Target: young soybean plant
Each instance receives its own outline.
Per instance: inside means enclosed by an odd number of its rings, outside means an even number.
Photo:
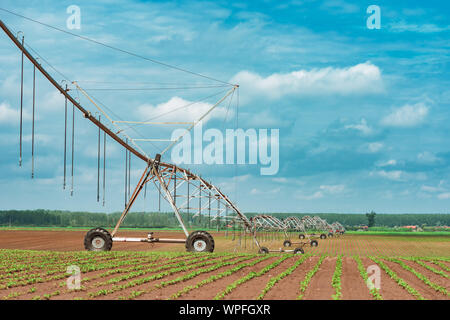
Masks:
[[[297,296],[297,300],[299,300],[303,299],[304,294],[308,286],[308,285],[312,278],[319,269],[323,261],[327,256],[328,255],[322,255],[317,263],[314,267],[314,268],[309,271],[302,282],[300,282],[300,293],[298,297]]]
[[[368,279],[368,275],[366,270],[359,256],[354,256],[353,258],[356,262],[357,263],[359,272],[364,281],[364,283],[367,283]],[[383,300],[383,299],[378,289],[374,287],[373,288],[369,290],[369,291],[375,300]]]
[[[340,300],[342,296],[341,287],[342,266],[342,255],[339,255],[337,258],[335,271],[332,278],[332,286],[335,290],[335,294],[333,295],[332,296],[333,300]]]

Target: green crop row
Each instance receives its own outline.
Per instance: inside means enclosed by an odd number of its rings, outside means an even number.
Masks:
[[[133,292],[129,297],[125,298],[126,297],[120,297],[123,299],[133,299],[145,293],[148,293],[156,289],[158,289],[172,285],[178,283],[189,280],[201,274],[205,273],[209,273],[223,267],[236,264],[254,258],[251,256],[246,256],[240,258],[236,260],[220,262],[207,268],[195,270],[192,272],[183,276],[178,277],[174,279],[166,281],[163,281],[146,290],[142,290],[138,292]]]
[[[261,271],[257,272],[253,272],[253,271],[249,273],[245,276],[244,277],[237,280],[228,286],[221,292],[217,294],[214,298],[214,300],[218,300],[222,299],[227,295],[232,292],[235,288],[244,283],[256,277],[257,277],[261,276],[277,266],[285,260],[291,257],[290,255],[286,255],[271,264],[262,269]]]
[[[264,256],[252,262],[243,263],[229,270],[227,270],[221,273],[213,275],[208,278],[203,280],[195,285],[187,286],[181,290],[174,294],[169,298],[167,299],[177,299],[183,295],[186,294],[195,289],[197,289],[207,284],[211,283],[220,279],[224,277],[229,276],[242,269],[243,268],[252,266],[257,264],[265,260],[270,258],[270,256]]]
[[[102,295],[106,295],[129,288],[139,285],[141,285],[154,280],[158,280],[170,275],[178,272],[182,272],[190,270],[194,268],[197,268],[205,266],[209,264],[218,263],[217,261],[206,260],[208,261],[203,261],[197,264],[186,265],[185,266],[183,262],[183,266],[175,267],[157,274],[146,277],[133,280],[126,283],[122,285],[113,285],[111,289],[105,289],[94,292],[89,293],[88,295],[91,299]],[[230,257],[228,256],[219,261],[219,262],[230,259]],[[205,256],[203,257],[207,259],[209,257]]]
[[[283,272],[279,274],[275,277],[272,277],[268,282],[262,292],[257,298],[257,300],[262,300],[264,297],[270,290],[273,286],[281,280],[289,275],[300,265],[308,258],[312,255],[310,254],[306,254],[300,258],[290,267]]]
[[[384,263],[380,260],[374,257],[370,256],[369,258],[377,264],[387,273],[389,277],[395,281],[407,291],[415,297],[416,299],[421,300],[425,300],[425,298],[416,290],[409,285],[406,281],[401,278],[392,270]]]
[[[437,270],[437,269],[427,264],[420,260],[422,258],[412,257],[408,258],[408,257],[402,259],[413,261],[423,267],[434,273],[444,277],[448,279],[449,277],[445,272],[441,270]]]
[[[394,258],[384,258],[387,260],[394,262],[398,264],[404,269],[412,273],[419,279],[425,283],[427,285],[436,291],[448,296],[450,296],[449,292],[443,287],[436,284],[432,282],[424,275],[413,268],[406,264],[402,261],[398,259]]]
[[[353,256],[353,258],[356,262],[357,263],[359,272],[364,281],[365,284],[367,284],[369,279],[368,280],[368,275],[366,270],[362,263],[362,262],[359,256]],[[370,289],[369,290],[369,291],[375,300],[383,300],[383,299],[378,289],[374,287]]]
[[[325,258],[327,257],[326,255],[322,255],[319,259],[315,266],[307,273],[304,280],[300,282],[300,294],[298,295],[297,300],[299,300],[303,299],[304,295],[309,283],[318,270],[319,270],[320,266]]]
[[[339,255],[337,258],[335,270],[332,279],[332,286],[335,290],[335,294],[333,295],[332,296],[333,300],[340,300],[342,295],[341,288],[342,265],[342,255]]]

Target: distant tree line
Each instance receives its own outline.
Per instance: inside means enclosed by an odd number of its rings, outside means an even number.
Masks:
[[[0,226],[21,226],[44,227],[93,227],[98,226],[113,227],[116,223],[122,212],[106,214],[107,213],[78,212],[54,210],[40,210],[16,210],[0,211]],[[389,227],[409,225],[428,226],[439,226],[450,225],[450,214],[376,214],[376,226],[382,226]],[[179,227],[178,221],[172,212],[131,212],[126,218],[122,225],[124,227],[157,228],[170,227]],[[271,213],[272,216],[282,219],[295,215],[301,217],[306,215],[313,216],[317,215],[330,223],[337,221],[347,227],[362,225],[368,225],[368,216],[365,214],[344,214],[328,213],[310,214],[288,213]],[[213,212],[209,218],[208,214],[194,217],[192,213],[183,213],[182,217],[184,221],[188,226],[196,228],[223,228],[227,225],[231,225],[227,219],[222,218],[218,220],[213,219]],[[259,214],[257,213],[246,213],[247,218]]]

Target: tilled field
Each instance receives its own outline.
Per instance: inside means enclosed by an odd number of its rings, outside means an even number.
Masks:
[[[305,246],[305,253],[326,254],[331,256],[344,255],[351,256],[356,255],[365,256],[369,255],[382,256],[447,256],[450,251],[450,236],[427,237],[421,236],[373,236],[361,234],[346,234],[338,238],[318,239],[318,247]],[[0,249],[19,249],[65,251],[84,251],[83,240],[87,230],[59,229],[54,230],[36,230],[30,229],[10,230],[0,229]],[[231,252],[254,253],[258,251],[250,237],[240,239],[238,235],[234,236],[230,231],[226,237],[224,232],[211,232],[215,240],[215,252]],[[121,243],[114,242],[112,251],[159,251],[164,252],[169,251],[180,252],[184,251],[184,245],[163,243],[153,244],[135,242]],[[277,250],[283,247],[284,238],[280,236],[276,237],[259,237],[261,245]],[[181,231],[155,231],[155,237],[168,238],[186,238]],[[146,231],[139,231],[121,230],[118,236],[135,237],[146,237]],[[292,244],[292,249],[298,246],[299,238],[294,233],[291,238]]]
[[[5,299],[207,299],[343,299],[450,299],[450,258],[440,257],[345,256],[307,253],[303,255],[283,254],[271,254],[267,255],[226,253],[198,254],[183,252],[125,252],[121,251],[101,252],[62,252],[1,249],[0,254],[0,298]],[[366,284],[368,266],[380,268],[380,290],[370,289]],[[76,284],[67,270],[70,265],[80,269],[80,288],[70,288],[67,283]]]

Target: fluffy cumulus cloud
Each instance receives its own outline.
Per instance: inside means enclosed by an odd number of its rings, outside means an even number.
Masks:
[[[421,124],[425,119],[429,112],[429,107],[422,103],[418,103],[413,105],[408,104],[394,110],[389,114],[382,119],[382,124],[386,126],[393,127],[412,127]]]
[[[137,114],[140,119],[149,119],[149,121],[161,122],[172,121],[181,122],[179,121],[188,122],[193,122],[198,120],[214,105],[204,102],[192,102],[179,97],[173,97],[166,102],[156,105],[145,104],[138,107],[137,110]],[[203,121],[207,121],[212,118],[225,118],[227,114],[226,108],[222,106],[217,106],[214,111],[204,118]],[[232,118],[232,111],[228,110],[228,116]]]
[[[2,102],[4,103],[0,103],[0,124],[5,125],[14,125],[18,124],[20,116],[20,113],[18,109],[14,109],[7,103]],[[24,120],[28,120],[32,117],[31,116],[28,111],[24,110],[23,111],[22,116]]]
[[[378,93],[383,92],[383,86],[380,68],[368,62],[357,64],[357,65],[345,68],[337,68],[329,67],[317,69],[293,71],[289,73],[277,73],[264,77],[256,73],[248,71],[242,71],[233,77],[231,82],[240,84],[242,91],[248,94],[252,94],[259,95],[273,99],[277,99],[287,95],[311,96],[329,94],[351,95],[355,94]]]
[[[299,191],[294,194],[294,197],[301,200],[313,200],[320,199],[326,196],[327,195],[334,195],[343,193],[345,190],[345,185],[341,184],[337,184],[339,185],[321,185],[318,190],[311,194],[306,194],[305,192]]]

